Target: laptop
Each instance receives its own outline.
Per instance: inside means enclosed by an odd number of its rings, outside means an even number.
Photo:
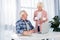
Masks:
[[[42,29],[41,33],[44,34],[49,32],[50,27],[50,23],[48,22],[46,22],[42,24]]]

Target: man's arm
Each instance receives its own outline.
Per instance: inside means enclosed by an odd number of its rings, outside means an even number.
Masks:
[[[23,29],[21,27],[19,23],[16,23],[16,31],[18,34],[22,34],[23,33]]]

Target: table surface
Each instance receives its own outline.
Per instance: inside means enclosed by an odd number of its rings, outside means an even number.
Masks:
[[[21,36],[18,38],[30,38],[41,39],[52,38],[60,38],[60,32],[53,32],[44,34],[33,33],[32,35],[28,36]]]
[[[34,33],[29,36],[17,36],[17,34],[15,32],[11,31],[5,31],[1,33],[4,33],[2,37],[6,38],[3,40],[10,38],[11,39],[12,38],[18,40],[39,40],[43,39],[56,38],[60,38],[60,32],[51,32],[43,34],[35,33]]]

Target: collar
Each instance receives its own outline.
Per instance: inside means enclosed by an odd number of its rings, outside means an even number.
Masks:
[[[21,19],[21,21],[26,22],[24,21],[28,21],[26,20]]]

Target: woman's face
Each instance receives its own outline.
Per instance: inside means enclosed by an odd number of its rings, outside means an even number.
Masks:
[[[42,6],[40,4],[38,7],[37,5],[38,10],[42,10]]]

